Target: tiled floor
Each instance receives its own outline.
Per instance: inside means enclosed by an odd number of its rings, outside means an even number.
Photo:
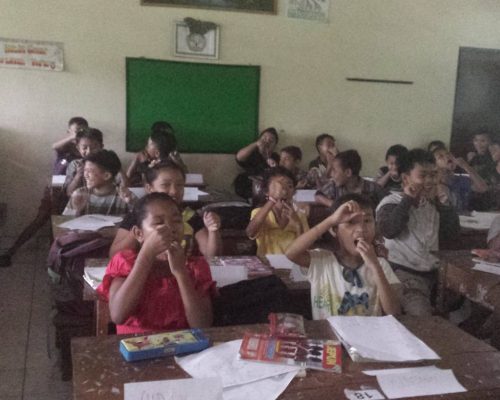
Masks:
[[[13,265],[9,268],[0,268],[0,335],[1,339],[0,350],[0,400],[64,400],[72,398],[72,382],[62,382],[59,367],[58,351],[54,347],[54,332],[51,322],[51,303],[45,263],[48,251],[48,242],[47,233],[42,232],[24,246],[13,259]],[[8,248],[12,238],[0,237],[0,249]]]

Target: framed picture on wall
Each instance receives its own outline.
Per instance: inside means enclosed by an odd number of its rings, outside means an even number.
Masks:
[[[219,55],[219,26],[217,25],[215,29],[212,29],[203,34],[199,33],[191,32],[186,22],[182,21],[175,22],[175,48],[174,55],[178,57],[189,57],[209,59],[218,59]]]
[[[277,0],[141,0],[142,5],[168,6],[175,7],[181,7],[200,8],[216,10],[222,10],[248,12],[274,14],[277,12]]]

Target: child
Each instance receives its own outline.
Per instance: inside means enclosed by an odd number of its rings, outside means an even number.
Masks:
[[[334,315],[361,315],[400,314],[399,295],[400,283],[385,259],[377,257],[373,244],[375,237],[375,224],[374,211],[369,199],[359,194],[347,194],[338,199],[335,204],[335,212],[309,231],[297,238],[287,249],[286,255],[289,259],[303,268],[311,284],[311,298],[313,319],[324,319]],[[336,240],[334,252],[322,249],[308,250],[328,230]]]
[[[212,257],[222,254],[222,241],[220,233],[220,218],[216,213],[208,212],[203,215],[203,219],[188,208],[183,210],[184,230],[184,235],[190,237],[194,236],[200,251],[205,257]],[[145,187],[147,193],[162,192],[168,194],[180,206],[183,199],[185,180],[185,173],[179,165],[170,161],[166,161],[146,170],[145,177],[146,182]],[[134,213],[128,213],[123,220],[112,244],[110,250],[110,257],[119,251],[127,249],[136,249],[138,244],[132,231],[132,227],[137,224]]]
[[[403,194],[393,193],[384,198],[376,209],[378,228],[380,232],[385,238],[385,245],[389,252],[388,260],[403,286],[403,297],[402,301],[403,309],[407,314],[415,316],[428,316],[432,315],[431,294],[437,280],[438,259],[431,252],[439,249],[439,239],[453,239],[458,236],[460,229],[457,215],[452,206],[443,204],[437,200],[437,172],[435,162],[431,153],[421,149],[413,149],[400,160],[399,172],[402,178]]]
[[[385,158],[386,166],[381,167],[378,172],[376,178],[376,183],[381,187],[388,190],[393,191],[401,191],[401,178],[398,172],[398,166],[400,157],[404,155],[408,151],[406,147],[399,144],[391,146],[387,151]]]
[[[467,161],[488,184],[493,184],[493,179],[495,175],[495,165],[488,150],[489,146],[492,141],[492,137],[490,133],[484,129],[473,135],[473,144],[475,151],[471,152],[467,154]]]
[[[84,158],[84,165],[83,176],[85,180],[86,186],[78,189],[73,192],[65,209],[62,215],[76,215],[78,216],[88,214],[123,215],[128,211],[128,203],[134,200],[130,198],[126,199],[122,199],[115,185],[114,180],[121,168],[121,163],[117,155],[113,151],[107,150],[101,150]]]
[[[131,230],[140,246],[139,250],[125,250],[118,253],[113,257],[107,267],[104,279],[98,291],[109,299],[110,318],[117,324],[117,334],[142,333],[151,331],[209,327],[212,323],[212,310],[211,297],[214,293],[215,285],[212,280],[208,264],[202,257],[186,258],[180,244],[183,238],[183,225],[181,213],[176,202],[165,193],[151,193],[139,200],[135,209],[137,225]]]
[[[437,189],[439,201],[444,204],[450,204],[459,212],[469,210],[469,203],[471,191],[478,193],[485,193],[488,189],[487,184],[467,162],[461,158],[455,158],[449,151],[444,148],[436,148],[433,153],[438,171],[438,187]],[[469,176],[458,175],[454,173],[457,166],[463,169]]]
[[[76,147],[80,155],[78,159],[73,160],[68,166],[66,173],[66,178],[63,187],[67,196],[71,196],[74,191],[85,184],[83,175],[84,159],[88,156],[102,150],[103,146],[103,135],[100,130],[93,128],[85,128],[77,132],[75,139],[76,143]]]
[[[296,183],[295,176],[288,170],[282,167],[277,167],[266,171],[264,176],[263,187],[265,188],[266,200],[263,206],[252,210],[250,223],[245,230],[249,238],[257,241],[257,255],[264,256],[267,254],[283,254],[288,246],[300,235],[309,229],[307,218],[307,208],[299,208],[293,202],[293,197]]]
[[[315,195],[316,202],[327,207],[332,207],[335,200],[348,193],[356,193],[363,194],[369,197],[374,204],[378,204],[384,194],[382,190],[376,183],[364,179],[359,176],[362,164],[360,156],[356,150],[347,150],[336,155],[331,164],[330,179]]]
[[[318,189],[325,184],[328,178],[330,165],[334,158],[339,153],[334,137],[328,134],[324,133],[317,136],[315,144],[318,153],[318,157],[310,162],[308,174],[308,187]]]
[[[236,161],[239,166],[243,168],[245,172],[239,174],[234,180],[235,192],[246,200],[252,198],[252,185],[251,176],[260,176],[269,167],[269,163],[273,162],[273,159],[269,160],[271,157],[279,139],[278,134],[275,128],[271,127],[261,132],[257,141],[250,144],[239,150],[236,155]]]
[[[177,151],[177,143],[172,126],[165,121],[157,121],[152,126],[151,133],[146,146],[141,152],[137,153],[135,158],[132,162],[127,171],[126,175],[129,181],[129,186],[143,186],[143,174],[148,167],[160,162],[168,160],[176,163],[187,173],[187,168]]]
[[[296,188],[299,189],[306,187],[307,183],[307,174],[305,171],[301,170],[299,166],[302,159],[302,152],[300,148],[296,146],[288,146],[281,149],[280,154],[279,161],[279,165],[285,168],[291,172],[296,178],[297,183]]]
[[[433,153],[437,148],[445,149],[447,148],[444,142],[440,140],[434,140],[428,143],[427,150],[431,153]]]
[[[52,147],[56,154],[56,158],[53,169],[53,175],[64,175],[70,162],[80,157],[79,151],[77,149],[75,141],[77,133],[81,130],[88,127],[88,123],[83,117],[72,117],[68,123],[67,136],[53,144]]]

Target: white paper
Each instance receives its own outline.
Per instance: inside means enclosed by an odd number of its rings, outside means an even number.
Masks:
[[[218,266],[210,265],[210,267],[212,278],[216,283],[217,287],[222,287],[248,279],[248,272],[245,266],[241,265],[222,266]]]
[[[186,176],[185,184],[188,185],[196,186],[197,185],[203,185],[204,183],[203,175],[202,174],[188,173]]]
[[[62,187],[65,181],[66,177],[66,175],[53,175],[52,178],[52,186],[55,187]]]
[[[222,400],[222,385],[219,378],[207,378],[205,379],[183,379],[128,383],[124,384],[124,400],[196,400],[200,399],[209,400]]]
[[[376,317],[366,317],[352,316],[348,317],[340,316],[328,317],[328,320],[335,332],[341,340],[349,354],[356,362],[360,356],[366,359],[381,361],[392,361],[396,362],[413,361],[428,359],[439,359],[438,355],[423,342],[410,332],[392,316]]]
[[[314,203],[316,202],[315,197],[316,190],[312,190],[300,189],[298,190],[297,190],[294,196],[294,201],[297,202],[310,203]]]
[[[382,390],[389,399],[393,399],[441,394],[465,392],[466,390],[457,380],[452,370],[443,370],[436,368],[423,367],[419,368],[395,369],[392,373],[388,369],[385,373],[377,374],[377,380]]]
[[[291,261],[283,254],[267,254],[266,257],[273,268],[280,269],[292,269],[295,264]]]
[[[493,262],[484,260],[480,258],[473,258],[472,261],[479,264],[484,264],[493,266],[498,267],[500,267],[500,262]]]
[[[493,220],[500,215],[499,213],[495,213],[481,212],[473,211],[470,216],[465,216],[459,215],[460,222],[460,226],[466,228],[480,230],[488,230],[492,224]]]
[[[117,223],[121,222],[124,218],[117,216],[109,216],[97,214],[88,214],[83,216],[75,218],[60,224],[58,226],[62,228],[74,230],[81,230],[96,231],[102,228],[107,227],[113,227]]]
[[[146,195],[146,191],[145,191],[144,187],[129,187],[128,189],[139,199],[145,196]]]
[[[299,265],[293,264],[290,274],[291,281],[298,282],[308,281],[308,280],[307,276],[303,274],[301,269]]]
[[[106,266],[102,267],[85,267],[84,270],[84,274],[83,276],[87,283],[95,290],[102,282],[105,274],[106,268]]]
[[[185,186],[184,191],[183,201],[197,201],[199,198],[199,196],[206,195],[209,193],[201,191],[196,187],[186,187]]]
[[[365,374],[371,376],[378,376],[395,374],[400,373],[413,373],[418,374],[419,372],[423,372],[442,371],[434,365],[432,366],[417,367],[405,368],[379,369],[375,370],[366,370],[362,372]]]
[[[223,389],[223,400],[274,400],[285,390],[297,373],[296,371],[260,380],[247,384],[229,387]]]
[[[386,398],[379,391],[375,389],[363,390],[354,390],[344,389],[344,393],[347,399],[350,400],[383,400]]]
[[[475,264],[475,266],[471,269],[478,271],[485,272],[497,275],[500,275],[500,267],[485,263],[478,263],[480,264]]]
[[[187,373],[196,378],[221,377],[223,388],[246,384],[286,373],[293,372],[297,373],[300,369],[298,366],[247,361],[239,359],[239,351],[242,341],[236,340],[212,347],[201,352],[183,357],[175,357],[176,361]]]

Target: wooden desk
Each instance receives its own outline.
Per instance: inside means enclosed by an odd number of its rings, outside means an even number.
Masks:
[[[440,368],[451,368],[461,384],[469,390],[465,393],[423,397],[422,400],[451,399],[500,399],[500,380],[498,376],[500,361],[500,352],[460,330],[448,322],[438,317],[424,319],[403,317],[402,322],[443,358],[436,362],[402,363],[353,363],[343,351],[343,374],[338,374],[316,371],[307,371],[307,377],[294,379],[279,399],[344,399],[344,389],[360,389],[361,385],[378,388],[376,378],[362,374],[361,370],[428,365],[435,365]],[[164,358],[128,363],[124,361],[119,351],[119,341],[123,336],[110,336],[106,337],[76,338],[72,340],[73,367],[73,392],[75,400],[86,400],[123,399],[123,386],[126,382],[189,378],[188,374],[179,367],[172,358]],[[222,342],[240,338],[246,330],[263,331],[267,330],[267,325],[249,325],[220,328],[211,328],[204,330],[213,342]],[[335,338],[327,321],[306,321],[306,329],[310,338]]]

